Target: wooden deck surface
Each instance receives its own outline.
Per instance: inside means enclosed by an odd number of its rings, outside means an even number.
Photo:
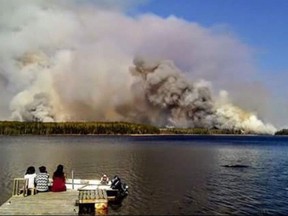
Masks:
[[[13,196],[0,207],[0,215],[78,215],[79,208],[75,204],[78,197],[78,191],[69,190],[64,192],[52,192],[38,193],[35,195],[31,195],[26,197],[22,196]]]

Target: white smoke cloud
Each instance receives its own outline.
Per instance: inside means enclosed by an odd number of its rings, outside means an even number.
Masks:
[[[217,33],[210,29],[172,16],[164,19],[155,15],[145,14],[135,17],[128,16],[120,10],[133,5],[135,1],[120,1],[115,6],[114,1],[26,1],[2,0],[0,4],[0,92],[1,99],[0,119],[13,119],[25,121],[67,121],[122,120],[151,123],[157,125],[173,124],[177,126],[239,128],[248,131],[271,133],[276,129],[270,125],[266,125],[253,114],[243,111],[239,106],[249,110],[249,102],[244,100],[241,94],[237,96],[237,89],[230,83],[245,83],[255,76],[255,70],[251,61],[250,49],[234,37],[224,33]],[[222,88],[228,90],[234,105],[227,103],[219,106],[217,92]],[[135,58],[133,67],[134,56],[146,56],[145,59]],[[241,118],[241,112],[248,113],[246,118]],[[255,105],[256,98],[251,98],[251,105]],[[253,91],[263,93],[260,87]],[[230,120],[225,124],[224,119]]]

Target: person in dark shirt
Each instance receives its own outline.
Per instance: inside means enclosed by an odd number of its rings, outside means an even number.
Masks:
[[[56,170],[53,175],[53,182],[51,190],[54,192],[57,192],[66,191],[66,184],[65,186],[66,180],[65,175],[63,171],[64,168],[62,164],[58,165]]]

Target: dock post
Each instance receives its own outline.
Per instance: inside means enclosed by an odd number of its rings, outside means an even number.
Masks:
[[[74,191],[74,170],[71,171],[72,184],[72,188]]]

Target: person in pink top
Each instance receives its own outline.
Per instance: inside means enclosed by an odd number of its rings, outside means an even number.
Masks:
[[[66,184],[65,186],[66,180],[65,175],[63,171],[63,165],[58,165],[56,170],[53,175],[53,182],[51,190],[53,192],[57,192],[66,191]]]

